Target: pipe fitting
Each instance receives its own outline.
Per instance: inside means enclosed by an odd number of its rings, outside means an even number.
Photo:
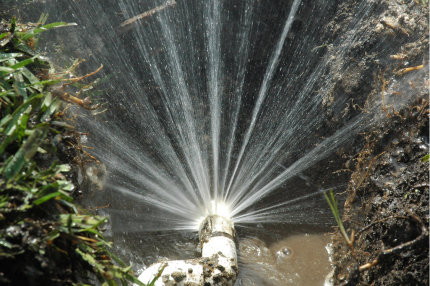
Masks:
[[[236,280],[238,273],[238,266],[236,248],[234,241],[235,234],[234,225],[230,220],[218,215],[213,215],[205,218],[200,225],[199,230],[199,238],[202,250],[202,258],[196,259],[169,261],[158,262],[149,267],[137,278],[144,283],[149,284],[158,274],[162,270],[161,276],[157,280],[154,285],[157,286],[170,286],[174,285],[193,286],[233,286]]]
[[[221,216],[217,215],[213,215],[205,218],[201,223],[199,229],[199,240],[202,242],[207,240],[212,237],[220,236],[224,236],[234,240],[235,233],[234,228],[234,224],[229,220]]]

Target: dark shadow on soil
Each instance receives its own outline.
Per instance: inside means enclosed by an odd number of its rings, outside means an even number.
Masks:
[[[335,285],[429,285],[429,240],[428,236],[429,214],[429,164],[421,159],[429,152],[428,71],[420,78],[423,84],[419,86],[410,81],[411,90],[406,91],[415,98],[414,102],[400,110],[390,107],[380,111],[386,116],[384,124],[361,134],[362,147],[361,152],[345,151],[344,156],[351,156],[343,170],[351,173],[351,178],[348,188],[343,218],[345,226],[349,235],[355,232],[353,245],[349,247],[344,237],[337,231],[333,240],[335,272],[333,278]],[[358,94],[364,92],[371,96],[386,92],[384,78],[393,78],[401,80],[403,74],[399,70],[400,66],[419,67],[428,63],[428,7],[418,1],[407,4],[400,1],[382,1],[374,4],[373,20],[363,24],[358,30],[375,28],[372,34],[351,50],[352,57],[340,59],[347,68],[333,89],[334,98],[347,94],[350,99],[350,109],[345,113],[346,117],[361,111],[366,102],[354,102],[355,98],[365,99]],[[336,11],[337,17],[326,28],[333,32],[334,38],[343,28],[342,22],[352,15],[353,1],[347,1]],[[426,20],[418,26],[409,25],[406,20],[410,17],[418,21]],[[336,55],[342,47],[329,47],[332,54]],[[331,72],[336,70],[336,59]],[[409,62],[403,64],[406,57]],[[326,110],[330,110],[329,103]]]

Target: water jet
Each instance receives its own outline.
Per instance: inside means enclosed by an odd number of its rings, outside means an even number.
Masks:
[[[137,278],[144,283],[150,283],[159,273],[162,269],[161,278],[156,281],[154,285],[158,286],[171,285],[175,282],[177,283],[181,282],[181,285],[206,285],[233,286],[236,280],[238,273],[238,263],[236,251],[235,238],[235,231],[233,222],[226,218],[218,215],[212,215],[205,218],[201,223],[199,229],[199,236],[202,258],[194,259],[158,262],[150,266]]]
[[[334,221],[321,193],[331,188],[344,190],[349,179],[346,172],[334,172],[343,168],[344,159],[349,155],[352,169],[359,148],[357,135],[373,125],[383,124],[386,114],[381,112],[382,106],[394,111],[414,100],[414,92],[408,83],[427,80],[417,69],[400,76],[386,67],[394,61],[390,56],[408,50],[407,45],[422,38],[418,33],[406,34],[377,23],[389,14],[405,20],[397,11],[409,11],[403,1],[254,1],[206,1],[184,0],[128,25],[126,30],[120,28],[122,23],[166,3],[160,0],[136,1],[125,0],[105,1],[66,1],[56,2],[47,0],[51,5],[42,5],[40,1],[19,10],[25,21],[36,21],[42,10],[55,20],[79,23],[75,28],[59,31],[53,37],[38,44],[57,62],[67,64],[67,58],[87,58],[82,71],[98,68],[103,62],[105,77],[112,76],[101,88],[101,96],[94,91],[93,97],[105,106],[106,112],[94,115],[80,111],[77,121],[79,127],[91,134],[85,144],[94,148],[93,154],[106,165],[107,176],[103,190],[88,191],[83,203],[90,207],[110,205],[101,211],[110,217],[109,233],[121,257],[133,262],[133,270],[138,271],[166,257],[180,261],[193,257],[193,248],[197,243],[198,220],[214,213],[213,201],[228,202],[231,217],[242,240],[259,231],[269,236],[272,226],[283,233],[260,248],[268,251],[293,230],[301,229],[302,233],[325,232]],[[409,16],[413,21],[397,21],[412,31],[424,27],[422,18]],[[410,60],[396,63],[401,66],[420,66],[425,60],[414,55]],[[289,245],[283,245],[271,251],[277,253]],[[61,45],[62,38],[68,45],[68,53]],[[182,231],[187,233],[179,250],[176,244],[182,243]],[[262,278],[258,285],[271,285]],[[413,50],[426,48],[418,43]],[[419,9],[413,0],[409,6]],[[379,75],[380,69],[388,74]]]

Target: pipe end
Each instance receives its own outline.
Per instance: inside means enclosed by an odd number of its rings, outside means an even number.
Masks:
[[[227,237],[233,240],[235,236],[234,223],[230,220],[224,217],[217,215],[212,215],[206,217],[201,223],[199,229],[199,239],[202,243],[212,237],[221,236]]]

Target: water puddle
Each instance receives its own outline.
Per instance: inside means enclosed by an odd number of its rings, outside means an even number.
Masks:
[[[330,243],[331,239],[330,235],[322,234],[302,234],[291,236],[269,245],[261,240],[254,237],[246,238],[240,241],[238,245],[240,274],[236,285],[246,286],[259,285],[324,285],[327,276],[332,269],[327,245]]]
[[[326,278],[332,270],[329,245],[332,237],[321,229],[316,233],[299,233],[289,229],[285,230],[278,227],[277,229],[267,228],[237,228],[238,236],[236,242],[239,264],[239,276],[234,286],[277,286],[282,285],[311,286],[327,286],[331,285]],[[117,234],[107,238],[114,241],[114,252],[122,259],[133,265],[133,269],[137,275],[152,264],[164,259],[173,260],[183,260],[201,257],[201,253],[198,250],[198,233],[183,231],[175,231],[173,232],[159,232],[151,234],[138,232]],[[301,231],[312,230],[307,226],[301,226]],[[292,234],[286,237],[286,233]]]

